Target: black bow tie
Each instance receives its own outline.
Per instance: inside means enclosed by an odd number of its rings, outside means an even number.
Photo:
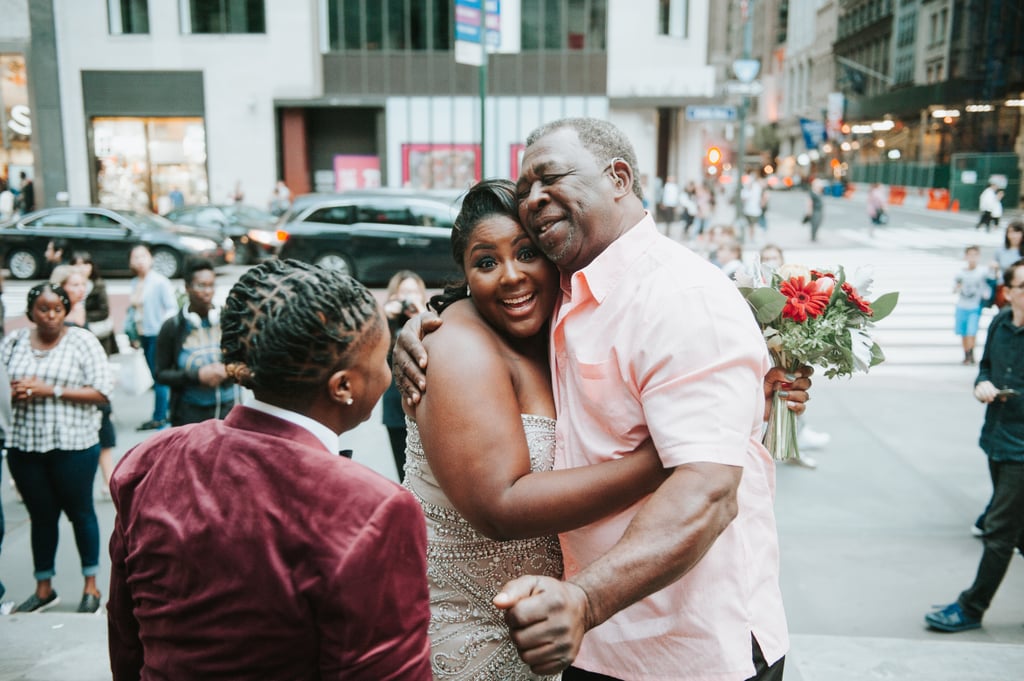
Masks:
[[[339,450],[338,454],[343,457],[350,459],[353,457],[353,450],[349,449],[343,449]]]

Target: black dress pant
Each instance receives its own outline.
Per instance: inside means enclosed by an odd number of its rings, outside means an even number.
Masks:
[[[994,492],[984,522],[984,550],[973,585],[959,596],[958,601],[965,613],[972,618],[980,619],[989,606],[1009,567],[1015,548],[1024,542],[1024,462],[1001,462],[989,461],[990,471],[994,486]]]

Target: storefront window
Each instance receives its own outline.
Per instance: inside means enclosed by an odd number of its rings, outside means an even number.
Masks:
[[[107,207],[164,212],[169,206],[169,194],[174,187],[181,191],[187,204],[201,204],[209,201],[204,122],[202,118],[125,118],[92,118],[93,151],[97,170],[96,185],[96,203]]]
[[[466,189],[481,178],[480,144],[402,144],[403,162],[403,187],[411,189]]]
[[[33,130],[33,118],[29,103],[24,54],[0,54],[0,179],[11,184],[12,189],[19,189],[21,171],[29,177],[34,177],[34,159],[31,146],[31,138]]]

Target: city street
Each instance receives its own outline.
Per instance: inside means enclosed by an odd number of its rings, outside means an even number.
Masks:
[[[892,290],[901,291],[897,310],[879,325],[876,336],[888,359],[871,373],[844,380],[816,379],[806,418],[813,429],[832,436],[827,447],[804,452],[817,461],[817,469],[778,465],[776,506],[782,553],[782,582],[792,641],[785,672],[788,681],[1015,681],[1024,676],[1024,560],[1017,555],[980,629],[956,635],[926,631],[922,617],[934,605],[946,605],[971,583],[983,546],[969,531],[991,494],[986,458],[977,445],[984,409],[970,394],[977,368],[963,366],[959,338],[953,334],[953,280],[966,245],[979,244],[986,264],[1003,233],[976,231],[977,213],[945,213],[910,207],[891,207],[889,224],[869,235],[862,190],[849,199],[826,197],[824,222],[816,245],[809,242],[807,226],[801,224],[807,194],[794,191],[772,193],[767,235],[744,247],[745,260],[766,240],[783,247],[787,262],[815,266],[874,267],[875,277],[871,298]],[[63,522],[55,583],[63,603],[46,613],[0,617],[0,681],[98,681],[110,678],[106,654],[106,626],[104,617],[75,614],[81,583],[71,527]],[[5,465],[0,494],[7,526],[0,559],[0,578],[8,589],[2,600],[23,600],[33,589],[28,515],[13,493]],[[397,477],[379,412],[345,439],[356,460],[393,479]],[[118,456],[147,435],[134,430],[149,417],[152,396],[133,397],[117,392],[113,406],[119,439]],[[29,283],[6,280],[3,293],[8,330],[25,324],[23,311]],[[128,279],[107,281],[119,329],[128,293]],[[97,482],[97,508],[104,537],[110,535],[113,506],[100,498]],[[222,300],[243,267],[227,267],[218,276],[218,294]],[[102,552],[100,585],[109,581],[109,562]],[[731,221],[731,207],[720,205],[717,221]],[[983,330],[993,315],[989,309],[983,316]]]

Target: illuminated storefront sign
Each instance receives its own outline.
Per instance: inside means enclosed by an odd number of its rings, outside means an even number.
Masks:
[[[30,137],[32,130],[30,111],[30,107],[23,105],[14,105],[10,110],[8,124],[8,128],[15,133],[23,136]]]

